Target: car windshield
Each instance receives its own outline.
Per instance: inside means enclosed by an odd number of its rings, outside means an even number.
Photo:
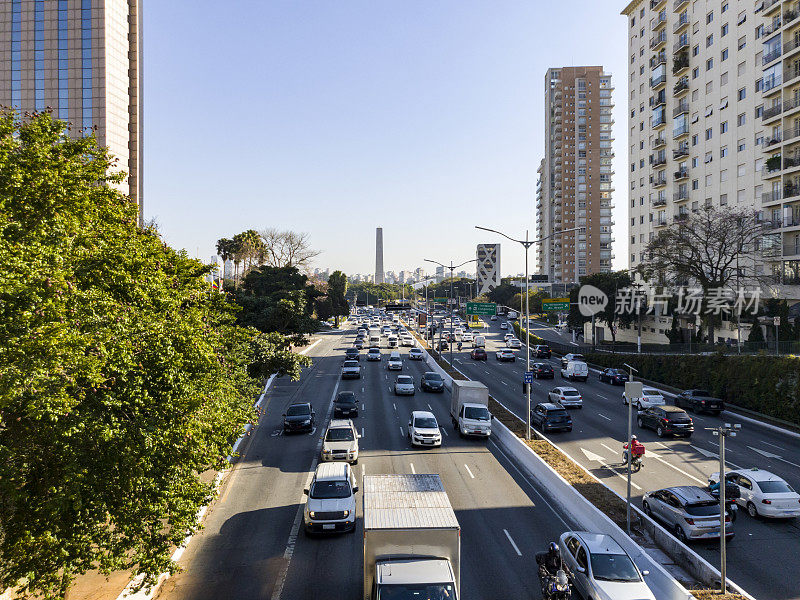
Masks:
[[[789,493],[794,492],[793,488],[783,481],[758,481],[757,484],[761,491],[766,494]]]
[[[353,441],[354,439],[353,430],[349,428],[332,428],[327,430],[326,437],[326,441],[336,442],[343,441]]]
[[[567,414],[566,410],[562,409],[550,409],[552,410],[547,410],[546,413],[548,417],[563,417],[567,416]]]
[[[635,566],[629,557],[625,554],[591,554],[591,561],[592,575],[595,580],[607,581],[628,582],[640,581],[640,576]]]
[[[431,417],[416,417],[414,421],[414,426],[418,428],[439,428],[435,418]]]
[[[396,381],[397,383],[402,384],[409,384],[413,383],[412,377],[408,376],[399,376]]]
[[[351,497],[352,493],[348,481],[337,480],[339,481],[318,481],[313,484],[310,491],[310,497],[316,499],[339,499]]]
[[[310,415],[310,409],[309,405],[293,405],[287,408],[286,415],[289,416],[305,416]]]
[[[562,395],[566,397],[573,397],[580,396],[579,392],[575,390],[562,390]]]
[[[490,413],[486,407],[465,407],[464,413],[464,417],[467,419],[485,421],[490,421]]]
[[[688,504],[684,507],[687,514],[700,517],[705,516],[718,516],[720,511],[719,505],[717,502],[707,502]]]
[[[342,404],[355,404],[356,400],[355,395],[351,394],[346,395],[341,395],[336,398],[335,403]]]
[[[426,380],[431,381],[440,381],[442,380],[441,376],[436,373],[426,373],[425,376]]]
[[[439,584],[416,584],[384,585],[379,587],[376,600],[453,600],[456,598],[454,586],[450,583],[441,583]]]

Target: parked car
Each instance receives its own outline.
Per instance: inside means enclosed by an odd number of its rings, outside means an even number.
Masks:
[[[554,379],[554,371],[552,367],[548,364],[544,363],[534,363],[530,366],[532,371],[535,379]]]
[[[367,361],[381,361],[382,357],[381,353],[380,348],[376,347],[372,347],[368,350],[367,357]]]
[[[600,372],[599,377],[600,382],[606,382],[615,385],[622,385],[629,380],[629,376],[624,370],[613,368],[606,368]]]
[[[486,361],[488,356],[484,348],[479,347],[473,349],[470,353],[470,357],[474,360],[479,360]]]
[[[642,501],[643,509],[647,515],[661,522],[683,543],[697,540],[720,539],[720,502],[707,491],[697,486],[677,486],[645,493]],[[726,514],[725,533],[726,539],[730,539],[734,536],[733,525],[729,514]]]
[[[536,358],[551,358],[552,354],[550,347],[546,345],[537,345],[533,347]]]
[[[395,395],[415,395],[415,384],[412,377],[408,375],[400,375],[395,378],[394,391]]]
[[[562,378],[574,380],[587,381],[588,379],[588,366],[585,362],[577,361],[569,361],[566,366],[562,366],[560,373]]]
[[[760,517],[783,518],[789,519],[800,516],[800,495],[787,483],[781,478],[767,471],[756,468],[749,469],[739,469],[726,472],[725,478],[728,485],[734,484],[738,489],[739,496],[736,502],[747,510],[748,514],[754,518]],[[716,472],[709,476],[709,483],[715,483],[719,481],[719,473]]]
[[[638,413],[637,419],[637,423],[640,428],[647,428],[655,430],[659,437],[663,437],[667,435],[681,435],[686,437],[690,437],[694,430],[693,420],[688,415],[685,411],[675,406],[665,406],[653,406],[645,410]]]
[[[346,417],[358,417],[358,404],[356,398],[355,393],[351,391],[343,391],[338,393],[334,401],[333,418]]]
[[[531,412],[531,425],[538,427],[542,432],[553,431],[572,431],[572,418],[561,404],[549,403],[538,403]]]
[[[580,531],[568,531],[561,535],[559,541],[561,555],[572,575],[572,583],[582,598],[625,600],[655,600],[655,596],[644,581],[644,577],[649,575],[649,571],[640,571],[634,562],[621,546],[610,535]]]
[[[421,381],[420,386],[423,391],[436,392],[443,392],[445,388],[443,379],[437,372],[427,372],[423,374]]]
[[[496,360],[502,362],[515,362],[516,358],[515,354],[511,348],[504,348],[499,350],[495,352]]]
[[[302,431],[310,431],[313,429],[315,420],[315,412],[312,408],[310,403],[305,402],[290,404],[283,415],[283,433]]]
[[[321,460],[325,462],[332,461],[346,461],[352,464],[356,464],[358,460],[359,449],[358,440],[361,436],[356,431],[355,427],[350,419],[332,419],[329,424],[324,437],[321,452]]]
[[[575,353],[568,353],[561,358],[561,368],[565,368],[568,362],[572,361],[576,361],[585,362],[585,358],[583,355]]]
[[[408,356],[410,360],[423,360],[424,356],[424,352],[419,348],[412,348],[409,352]]]
[[[358,361],[354,360],[346,360],[343,364],[341,371],[341,379],[359,379],[361,376],[361,367]]]
[[[724,409],[724,403],[721,399],[715,398],[706,390],[696,389],[689,389],[676,396],[675,401],[675,405],[679,407],[684,407],[692,411],[706,411],[711,413],[717,415]]]
[[[659,390],[652,388],[643,388],[643,395],[641,399],[633,399],[633,406],[638,410],[643,410],[655,406],[662,406],[666,403],[663,396]],[[623,392],[622,397],[624,406],[628,404],[628,401],[624,392]]]
[[[436,419],[432,412],[424,411],[413,411],[409,420],[407,434],[412,446],[441,446],[442,440],[442,436]]]
[[[304,530],[307,535],[315,533],[354,532],[355,528],[356,505],[355,496],[358,488],[354,474],[349,464],[345,463],[322,463],[318,465],[309,487],[303,490],[308,499],[304,508]]]
[[[394,351],[390,355],[387,365],[388,370],[403,370],[403,363],[399,352]]]
[[[561,386],[555,388],[548,393],[548,399],[550,402],[559,404],[564,407],[571,407],[582,408],[582,397],[580,393],[576,388]]]

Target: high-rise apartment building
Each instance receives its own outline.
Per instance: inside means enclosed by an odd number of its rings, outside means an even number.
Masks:
[[[584,275],[611,270],[612,254],[612,212],[613,108],[611,76],[599,66],[550,68],[545,75],[545,156],[540,168],[540,188],[537,192],[537,237],[553,236],[538,249],[537,264],[539,273],[548,275],[552,282],[574,282]],[[558,235],[560,231],[576,227],[583,229]]]
[[[765,87],[778,85],[762,74],[762,42],[765,35],[761,5],[770,3],[723,0],[633,0],[622,12],[628,18],[629,52],[628,144],[630,177],[628,234],[630,267],[635,269],[645,258],[646,245],[661,229],[681,223],[693,212],[706,206],[761,210],[762,198],[773,191],[770,177],[764,177],[764,149],[772,146],[780,131],[774,131],[769,119],[780,125],[780,114],[766,118],[762,93]],[[781,206],[779,189],[772,204]]]
[[[52,109],[54,117],[73,123],[73,135],[83,135],[94,126],[99,143],[108,147],[128,176],[121,190],[136,203],[142,216],[142,132],[141,17],[139,0],[2,0],[0,7],[0,105],[13,108],[22,113]]]

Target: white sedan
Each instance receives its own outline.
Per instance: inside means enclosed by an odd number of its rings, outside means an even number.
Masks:
[[[507,343],[508,347],[512,348],[517,349],[521,348],[521,342],[519,339],[515,338],[511,338],[507,340]]]
[[[508,328],[508,324],[507,322],[503,322],[500,324],[500,328],[504,330],[507,330]]]
[[[662,406],[666,404],[665,399],[659,390],[652,388],[643,388],[643,395],[641,399],[633,398],[633,407],[638,410],[645,410],[653,406]],[[623,404],[626,405],[628,404],[624,391],[622,395]]]
[[[800,496],[792,487],[779,477],[769,472],[755,468],[734,470],[726,473],[725,478],[728,483],[738,486],[740,496],[736,503],[745,508],[751,517],[793,518],[800,515]],[[716,472],[709,476],[709,483],[717,482],[720,474]]]
[[[394,388],[395,395],[415,395],[415,385],[414,380],[411,376],[405,375],[398,375],[395,381]]]

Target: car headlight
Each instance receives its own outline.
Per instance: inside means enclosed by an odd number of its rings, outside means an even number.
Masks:
[[[308,513],[310,518],[313,519],[317,516],[316,515],[314,511],[311,511]]]
[[[343,513],[344,518],[345,518],[349,517],[350,511],[348,510],[344,510]]]
[[[303,425],[307,425],[311,423],[311,420],[309,419],[307,419],[303,421]]]

